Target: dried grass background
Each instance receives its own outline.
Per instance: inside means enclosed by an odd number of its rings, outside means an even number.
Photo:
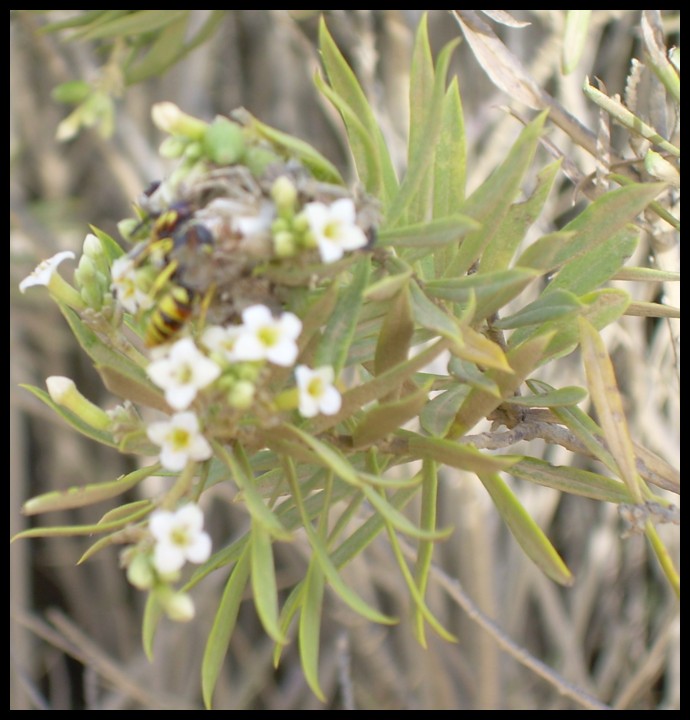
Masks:
[[[457,579],[474,603],[511,638],[583,692],[620,709],[680,709],[679,607],[642,537],[623,538],[615,507],[522,483],[515,486],[523,502],[560,551],[577,579],[572,588],[559,588],[532,566],[507,532],[476,477],[449,471],[442,486],[440,525],[454,524],[456,532],[437,548],[429,603],[443,624],[461,639],[451,645],[430,634],[428,650],[418,647],[407,621],[393,628],[370,625],[327,594],[323,623],[321,682],[329,703],[318,702],[304,682],[294,642],[285,651],[278,671],[272,667],[273,644],[263,633],[250,602],[245,603],[214,698],[217,709],[570,709],[582,706],[509,656],[459,606],[450,580]],[[75,435],[17,384],[43,385],[48,375],[70,375],[87,396],[107,407],[113,403],[46,294],[35,290],[19,297],[16,284],[43,258],[66,248],[78,253],[90,222],[116,236],[116,222],[130,214],[130,201],[167,170],[156,153],[161,138],[149,120],[151,103],[169,99],[189,113],[208,119],[243,105],[263,121],[305,139],[347,172],[349,160],[338,116],[316,93],[311,77],[319,64],[314,11],[228,11],[218,34],[163,77],[128,89],[119,106],[115,136],[107,141],[88,131],[66,145],[55,142],[55,131],[66,110],[50,99],[50,90],[64,80],[92,76],[101,61],[89,46],[38,33],[43,16],[14,11],[10,27],[10,273],[10,534],[39,523],[68,524],[96,522],[107,506],[36,518],[24,518],[18,510],[26,498],[47,490],[112,479],[132,468],[127,459]],[[201,709],[199,672],[203,648],[227,573],[212,574],[195,592],[197,619],[188,625],[160,624],[153,665],[146,659],[139,639],[144,595],[130,588],[111,549],[76,567],[89,538],[19,541],[10,548],[10,709]],[[622,92],[630,60],[638,50],[639,10],[596,11],[584,56],[576,72],[564,78],[558,70],[563,11],[521,11],[518,16],[533,23],[526,29],[496,28],[538,82],[589,127],[596,128],[596,114],[580,90],[585,75],[602,78],[611,92]],[[680,445],[678,372],[668,325],[631,317],[603,333],[616,366],[634,439],[678,467]],[[411,46],[421,11],[329,11],[327,23],[372,100],[397,163],[404,167],[408,76]],[[510,101],[492,85],[464,42],[457,51],[452,71],[458,76],[468,134],[470,191],[500,162],[520,126],[500,106]],[[383,536],[345,572],[364,598],[405,619],[409,608],[408,593]],[[207,519],[213,538],[235,537],[246,529],[246,518],[217,485]],[[307,566],[307,546],[298,540],[277,549],[278,581],[288,590]],[[545,232],[573,213],[574,188],[564,180],[544,213]],[[429,15],[431,44],[436,50],[460,31],[446,10]],[[574,355],[546,370],[545,379],[563,385],[583,382],[578,357]],[[560,147],[585,173],[594,171],[594,160],[577,149]],[[658,528],[678,561],[678,528]],[[551,451],[545,459],[563,465],[573,461],[569,453]],[[650,250],[643,241],[638,265]]]

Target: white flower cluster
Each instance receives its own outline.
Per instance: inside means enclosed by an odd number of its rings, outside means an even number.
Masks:
[[[151,423],[147,430],[148,438],[161,448],[160,461],[164,468],[171,471],[181,471],[189,461],[204,461],[212,456],[211,446],[204,436],[197,415],[189,409],[200,391],[214,383],[224,370],[219,363],[232,363],[266,361],[285,367],[293,365],[299,352],[297,343],[302,327],[301,321],[293,313],[285,312],[276,318],[264,305],[255,305],[244,310],[241,325],[228,327],[212,326],[206,329],[202,337],[202,344],[209,350],[210,357],[200,350],[190,337],[184,337],[163,349],[164,353],[150,363],[147,372],[152,381],[164,390],[167,403],[176,411],[169,420]],[[314,370],[300,364],[295,370],[298,393],[298,408],[302,416],[309,418],[319,413],[336,414],[341,406],[341,397],[334,385],[334,372],[332,367],[326,366]]]

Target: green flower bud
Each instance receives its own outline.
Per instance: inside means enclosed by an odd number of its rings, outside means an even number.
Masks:
[[[161,102],[155,104],[152,109],[152,118],[154,123],[159,129],[172,135],[184,137],[193,140],[202,140],[206,132],[208,125],[203,121],[185,113],[173,103],[169,102]]]
[[[256,388],[253,383],[245,380],[239,380],[233,387],[228,397],[229,404],[233,407],[241,410],[248,409],[254,402]]]
[[[128,565],[126,575],[129,582],[135,587],[141,590],[149,590],[153,587],[155,580],[155,574],[148,556],[142,553],[138,553],[133,556]]]
[[[278,232],[274,237],[274,249],[277,256],[282,258],[293,257],[296,253],[297,249],[294,235],[290,232]]]
[[[109,430],[111,423],[110,418],[106,412],[83,396],[78,390],[74,382],[69,378],[61,376],[51,376],[46,379],[47,390],[52,400],[57,404],[71,411],[88,425],[99,430]]]
[[[217,117],[208,128],[205,134],[203,145],[204,150],[208,158],[214,163],[220,165],[228,165],[237,163],[243,158],[245,151],[245,140],[242,128],[237,124],[224,117]]]
[[[271,189],[271,195],[280,213],[288,215],[293,215],[295,206],[297,199],[297,189],[292,181],[288,177],[283,175],[276,179]]]

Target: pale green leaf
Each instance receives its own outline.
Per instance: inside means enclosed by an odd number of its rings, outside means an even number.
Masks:
[[[567,75],[574,71],[582,56],[589,33],[591,10],[567,10],[565,27],[562,48],[561,68],[564,75]]]
[[[320,631],[322,615],[322,603],[325,586],[323,572],[317,562],[310,562],[304,581],[302,609],[300,615],[298,636],[300,659],[305,678],[312,691],[322,702],[326,702],[326,698],[320,686],[318,676]]]
[[[250,571],[250,561],[249,552],[245,550],[239,558],[225,586],[207,641],[204,652],[201,675],[202,683],[202,691],[205,707],[211,710],[213,694],[224,659],[236,624],[237,618]]]
[[[496,473],[486,473],[479,476],[482,483],[489,493],[498,511],[508,528],[527,555],[546,575],[559,584],[569,587],[573,582],[573,576],[549,540],[523,506],[504,480]]]
[[[251,582],[254,602],[259,619],[267,634],[277,643],[284,644],[288,641],[281,631],[278,619],[278,597],[271,535],[260,523],[254,523],[251,529],[250,538]]]

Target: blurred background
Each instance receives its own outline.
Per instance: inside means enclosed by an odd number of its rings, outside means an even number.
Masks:
[[[50,97],[54,87],[68,80],[95,78],[104,62],[98,42],[67,42],[67,33],[42,33],[44,24],[79,11],[12,11],[10,31],[10,534],[41,524],[60,525],[96,522],[108,506],[28,518],[19,512],[26,498],[49,490],[112,479],[135,468],[128,459],[77,436],[18,384],[44,385],[47,375],[70,375],[86,396],[108,408],[114,403],[45,292],[35,288],[20,297],[16,285],[42,259],[62,250],[79,251],[91,224],[117,237],[116,222],[131,214],[131,204],[145,187],[171,169],[156,153],[162,138],[150,121],[150,105],[164,99],[205,120],[243,106],[266,123],[310,142],[354,181],[339,116],[317,93],[312,78],[319,67],[317,11],[224,11],[217,33],[164,75],[126,88],[117,103],[114,134],[107,139],[90,129],[63,143],[56,140],[56,129],[70,110]],[[532,566],[508,534],[476,478],[450,471],[444,479],[439,524],[456,526],[456,532],[436,549],[435,564],[446,577],[458,579],[475,604],[513,639],[586,693],[622,709],[680,709],[678,604],[641,536],[623,538],[615,507],[517,482],[519,497],[562,554],[577,579],[573,588],[559,588]],[[202,707],[199,674],[203,649],[227,572],[214,573],[195,592],[197,619],[186,626],[162,621],[156,639],[154,664],[145,659],[140,637],[144,595],[128,585],[112,548],[75,567],[90,538],[16,541],[10,549],[10,709],[196,709]],[[263,634],[251,602],[245,602],[215,696],[216,709],[577,709],[545,680],[508,657],[437,582],[428,589],[435,614],[461,641],[451,645],[429,633],[429,649],[419,647],[406,620],[394,628],[370,625],[327,594],[321,641],[321,681],[328,703],[315,699],[304,681],[294,641],[285,649],[279,669],[272,668],[273,643]],[[585,76],[601,78],[610,93],[623,93],[631,59],[640,55],[639,11],[595,11],[581,62],[568,77],[559,72],[565,11],[519,11],[514,14],[530,26],[494,28],[535,79],[587,126],[596,130],[597,114],[581,92]],[[355,71],[373,105],[398,168],[405,168],[410,52],[422,11],[353,10],[325,12],[329,29]],[[679,461],[678,368],[668,324],[628,317],[605,332],[635,439],[676,467]],[[450,74],[458,76],[468,139],[468,192],[478,185],[502,159],[521,127],[503,106],[514,104],[490,82],[465,41],[457,49]],[[368,601],[401,618],[409,616],[408,593],[384,537],[344,572]],[[245,516],[217,486],[207,518],[214,540],[225,543],[245,530]],[[542,233],[558,228],[580,207],[575,186],[563,178],[545,210]],[[288,591],[307,566],[306,547],[297,543],[277,548],[279,583]],[[429,35],[435,52],[461,32],[447,10],[429,13]],[[677,264],[676,245],[645,238],[632,264],[644,264],[651,253],[664,254],[671,269]],[[585,175],[595,170],[595,160],[556,136],[560,149]],[[553,369],[560,385],[582,382],[578,359],[572,356]],[[662,15],[668,44],[679,43],[679,14],[666,10]],[[658,530],[677,558],[679,529],[662,526]],[[566,452],[551,451],[545,458],[560,465],[578,461]],[[202,26],[209,11],[191,11],[190,28]],[[625,137],[614,130],[613,142],[623,155]],[[643,286],[639,300],[658,300]]]

